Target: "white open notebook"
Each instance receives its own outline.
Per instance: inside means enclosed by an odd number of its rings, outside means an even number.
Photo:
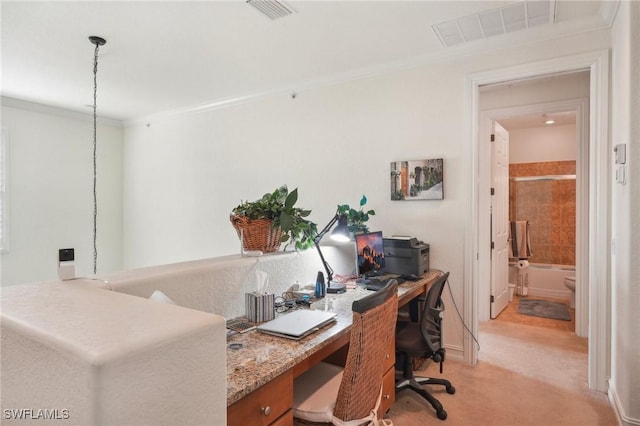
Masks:
[[[280,315],[275,319],[262,324],[255,328],[260,332],[270,334],[291,339],[298,340],[318,330],[329,323],[336,320],[336,313],[330,312],[304,309],[300,309],[289,313]]]

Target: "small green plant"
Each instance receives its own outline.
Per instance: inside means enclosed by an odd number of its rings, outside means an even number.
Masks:
[[[246,201],[241,203],[232,210],[231,215],[244,216],[251,220],[262,219],[268,219],[273,221],[272,226],[275,228],[280,227],[282,234],[281,242],[288,242],[288,244],[294,244],[296,249],[304,250],[313,246],[315,237],[317,233],[317,225],[313,222],[306,219],[312,212],[295,206],[298,199],[298,192],[297,188],[290,192],[285,184],[270,193],[265,193],[261,199],[251,202]]]
[[[367,203],[367,199],[365,195],[363,195],[360,201],[359,208],[358,210],[351,208],[348,204],[338,205],[337,212],[340,215],[346,215],[348,220],[347,225],[350,232],[354,233],[359,233],[368,232],[368,228],[365,222],[369,221],[369,217],[375,215],[375,211],[373,210],[364,211],[363,206]]]

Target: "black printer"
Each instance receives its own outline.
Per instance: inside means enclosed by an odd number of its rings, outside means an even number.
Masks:
[[[385,258],[385,272],[396,274],[413,274],[419,276],[429,271],[429,245],[417,240],[417,238],[407,237],[393,237],[391,238],[383,238],[383,243]]]

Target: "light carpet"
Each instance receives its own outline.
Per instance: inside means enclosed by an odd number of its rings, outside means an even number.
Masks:
[[[505,322],[491,321],[480,325],[480,343],[479,362],[475,367],[450,358],[445,362],[443,377],[451,380],[456,389],[455,395],[448,395],[442,387],[430,387],[436,397],[440,400],[448,414],[447,420],[438,420],[431,406],[410,390],[398,393],[396,402],[388,414],[396,426],[416,426],[431,425],[454,426],[480,425],[487,426],[537,426],[546,425],[569,426],[613,426],[618,424],[615,415],[604,394],[587,389],[587,341],[568,332]],[[418,375],[440,377],[437,364],[428,364]]]

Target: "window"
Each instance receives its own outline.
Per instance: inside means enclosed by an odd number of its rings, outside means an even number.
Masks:
[[[7,169],[8,165],[8,131],[3,127],[0,132],[0,251],[4,252],[8,251],[8,238],[7,231],[8,227],[7,224],[8,220],[7,213],[7,179],[8,173]]]

